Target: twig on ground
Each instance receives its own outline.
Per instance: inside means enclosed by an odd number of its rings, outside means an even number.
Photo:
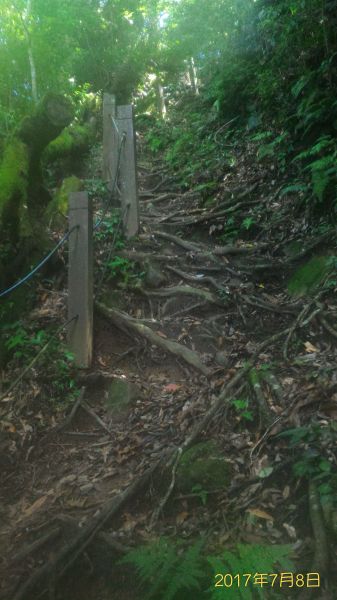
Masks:
[[[319,315],[319,320],[321,324],[324,328],[330,335],[336,339],[337,339],[337,332],[327,321],[324,317],[323,315]]]
[[[84,402],[82,402],[81,407],[88,414],[97,422],[99,426],[105,430],[111,437],[112,433],[109,428],[104,422],[95,412],[92,408],[91,408]]]
[[[159,516],[163,510],[169,499],[171,495],[174,488],[176,476],[176,471],[183,451],[182,448],[178,448],[177,453],[172,469],[171,477],[171,481],[168,489],[165,495],[160,502],[158,507],[155,510],[152,515],[149,526],[150,530],[155,526],[158,520]]]
[[[56,527],[32,543],[25,546],[11,558],[15,562],[23,561],[26,558],[31,556],[38,550],[44,546],[50,541],[56,539],[60,535],[61,531],[61,527]]]

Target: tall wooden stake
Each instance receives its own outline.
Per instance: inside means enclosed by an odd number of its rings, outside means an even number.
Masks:
[[[137,234],[139,230],[139,214],[138,191],[136,163],[136,151],[133,109],[132,105],[126,105],[117,107],[117,120],[119,135],[122,140],[124,134],[126,134],[124,145],[122,149],[120,168],[121,204],[125,236],[129,238]]]
[[[68,340],[69,346],[74,355],[76,365],[83,368],[87,368],[91,365],[93,340],[93,243],[92,204],[86,192],[77,192],[69,194],[69,228],[78,227],[71,234],[69,238],[68,306],[68,319],[78,318],[70,324],[68,332]]]
[[[103,102],[103,176],[104,180],[107,184],[108,189],[112,191],[116,175],[117,163],[117,158],[119,143],[119,136],[114,123],[116,124],[116,100],[114,95],[104,93]]]

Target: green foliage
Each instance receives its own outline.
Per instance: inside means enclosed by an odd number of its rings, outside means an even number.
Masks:
[[[251,574],[260,573],[277,573],[281,569],[288,572],[294,572],[294,565],[289,557],[291,550],[291,546],[287,545],[261,546],[263,545],[246,545],[238,544],[235,551],[225,550],[221,556],[209,557],[208,560],[212,568],[215,580],[221,584],[221,577],[226,573],[242,575],[245,573]],[[210,589],[210,596],[212,600],[220,598],[225,598],[229,600],[253,600],[256,594],[260,598],[265,598],[264,591],[256,585],[253,593],[250,586],[240,586],[234,582],[231,587],[224,587],[220,585],[217,588],[213,583]]]
[[[235,585],[235,580],[232,587],[215,586],[216,581],[221,581],[221,576],[227,573],[242,575],[246,573],[276,573],[282,570],[289,572],[294,572],[294,565],[290,558],[291,547],[287,545],[274,545],[267,546],[238,544],[234,550],[225,550],[220,555],[205,557],[203,551],[204,542],[201,540],[187,547],[181,540],[174,542],[167,538],[162,538],[146,546],[142,546],[130,552],[121,560],[120,564],[130,564],[134,566],[145,589],[142,597],[164,600],[184,600],[193,594],[193,598],[209,598],[213,599],[222,598],[252,600],[257,597],[264,598],[264,593],[258,586],[254,586],[255,593],[251,591],[251,586]],[[208,589],[210,579],[213,583]]]
[[[39,373],[43,372],[50,380],[48,391],[44,392],[43,388],[41,393],[45,395],[45,399],[51,402],[56,401],[56,410],[60,410],[77,396],[79,392],[74,379],[74,356],[60,340],[55,336],[55,332],[51,331],[40,330],[36,331],[28,327],[21,321],[17,321],[9,325],[4,324],[1,329],[5,347],[10,354],[12,363],[17,367],[22,368],[26,367],[29,362],[34,359],[40,350],[48,343],[48,346],[41,355],[38,361],[38,367]]]
[[[326,192],[330,184],[337,184],[337,148],[336,141],[331,136],[323,135],[317,139],[315,143],[294,157],[294,162],[299,160],[302,164],[307,163],[304,167],[304,171],[309,172],[311,177],[311,184],[313,193],[320,203],[323,201]],[[308,162],[313,156],[315,159]]]
[[[143,597],[148,598],[160,597],[161,600],[173,600],[178,598],[179,593],[191,592],[200,589],[200,583],[204,578],[202,550],[204,541],[200,540],[187,548],[184,548],[182,542],[178,542],[174,543],[167,538],[162,538],[148,546],[142,546],[128,553],[120,562],[120,564],[132,564],[136,569],[142,584],[148,586],[148,590]]]
[[[192,493],[200,498],[201,501],[204,506],[207,504],[208,495],[208,491],[204,489],[202,485],[201,484],[197,484],[192,487]]]
[[[234,399],[230,402],[236,410],[240,419],[241,420],[248,421],[252,421],[254,420],[252,411],[248,410],[249,406],[249,400],[247,399]]]
[[[337,441],[337,425],[333,422],[326,425],[315,423],[307,426],[299,427],[285,431],[279,434],[279,438],[285,438],[290,449],[294,452],[293,473],[295,477],[303,477],[307,479],[313,479],[317,482],[320,495],[324,503],[330,501],[337,506],[336,496],[337,480],[336,469],[331,461],[324,452],[323,448],[333,447]]]
[[[255,221],[253,217],[246,217],[242,222],[242,228],[246,229],[244,230],[249,230],[255,223]]]
[[[94,236],[97,241],[112,242],[115,250],[120,250],[125,248],[125,241],[121,227],[120,212],[117,210],[112,210],[111,213],[105,216],[100,224],[100,227],[94,230]],[[109,203],[109,197],[106,193],[105,185],[101,182],[89,190],[90,194],[103,193],[105,193],[105,201]]]
[[[46,343],[47,337],[46,332],[42,330],[32,333],[28,332],[21,324],[19,321],[7,327],[7,330],[15,330],[8,338],[5,343],[8,350],[14,351],[14,357],[18,358],[22,357],[26,360],[32,358],[32,352],[34,352],[37,347],[42,346]]]
[[[133,273],[134,264],[129,259],[120,257],[116,256],[106,264],[107,268],[107,279],[113,279],[118,277],[122,278],[123,283],[127,284],[129,280]]]

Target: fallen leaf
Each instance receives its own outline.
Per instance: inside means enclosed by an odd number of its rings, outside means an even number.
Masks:
[[[176,522],[178,525],[184,523],[184,522],[188,517],[189,513],[185,511],[180,513],[179,513],[176,518]]]
[[[173,384],[169,384],[164,387],[163,391],[166,392],[174,393],[178,391],[182,386],[177,384],[171,383]]]
[[[158,331],[156,332],[158,336],[163,338],[167,338],[166,334],[160,331]]]
[[[309,342],[308,341],[304,344],[306,352],[311,353],[315,352],[319,352],[319,349],[313,345]]]
[[[44,495],[36,500],[33,504],[26,509],[24,511],[24,515],[27,517],[31,516],[31,515],[43,506],[48,498],[48,495]]]
[[[297,538],[297,534],[295,529],[293,526],[286,524],[288,523],[283,523],[283,526],[286,530],[290,538],[295,540]]]
[[[272,521],[274,520],[273,516],[272,516],[268,513],[260,509],[256,508],[257,509],[248,509],[245,511],[252,515],[265,520]]]

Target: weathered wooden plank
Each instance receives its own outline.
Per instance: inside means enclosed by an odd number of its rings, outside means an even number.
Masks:
[[[103,102],[103,178],[106,183],[109,190],[112,191],[116,175],[119,138],[117,130],[114,124],[116,116],[116,100],[114,95],[104,93]]]
[[[139,230],[139,213],[138,188],[136,162],[136,151],[134,121],[133,108],[131,105],[117,106],[117,121],[120,138],[125,134],[125,139],[121,154],[120,173],[121,205],[125,236],[129,238],[137,234]]]
[[[69,237],[69,259],[68,282],[68,316],[70,320],[77,315],[77,319],[70,324],[68,332],[68,340],[69,346],[75,357],[75,365],[86,369],[90,366],[92,358],[93,334],[93,248],[92,203],[88,196],[87,192],[77,192],[69,194],[69,228],[78,227]]]

